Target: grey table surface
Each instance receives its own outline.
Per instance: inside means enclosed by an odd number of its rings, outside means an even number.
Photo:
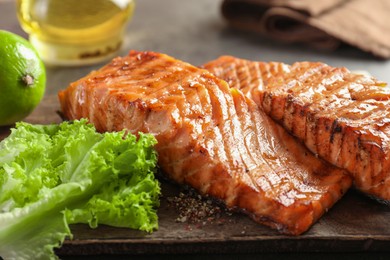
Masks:
[[[271,61],[278,61],[288,63],[299,61],[321,61],[333,66],[344,66],[351,70],[365,70],[382,81],[390,82],[390,60],[378,60],[370,55],[353,48],[344,48],[334,52],[321,52],[299,45],[289,45],[277,42],[255,34],[237,31],[229,27],[220,12],[221,0],[199,0],[195,1],[185,0],[137,0],[134,17],[127,27],[127,32],[123,47],[117,55],[124,55],[130,50],[150,50],[165,53],[198,66],[222,55],[231,55],[252,60]],[[103,64],[92,66],[69,68],[48,68],[48,83],[47,94],[54,94],[60,89],[65,87],[71,82],[83,76],[91,70],[99,67]],[[14,0],[0,0],[0,29],[12,31],[26,37],[17,21]]]
[[[252,60],[271,61],[277,61],[291,63],[298,61],[321,61],[333,66],[344,66],[351,70],[364,70],[383,81],[390,82],[390,61],[379,60],[354,48],[344,48],[332,53],[316,51],[302,46],[293,46],[279,43],[257,35],[238,31],[230,28],[221,16],[220,10],[221,0],[199,0],[195,1],[185,0],[137,0],[135,14],[132,20],[128,25],[124,44],[118,55],[124,55],[130,50],[148,50],[165,53],[196,65],[200,65],[221,55],[231,55]],[[270,252],[243,254],[191,255],[185,254],[186,259],[197,259],[201,257],[207,259],[252,259],[259,256],[263,259],[325,259],[332,258],[355,259],[387,259],[389,252],[362,252],[333,252],[329,255],[323,249],[319,255],[315,252],[289,253],[274,253]],[[92,66],[76,67],[47,67],[47,75],[48,79],[46,96],[55,95],[60,89],[64,88],[71,82],[102,66],[104,64],[97,64]],[[0,0],[0,29],[8,30],[26,37],[17,20],[14,0]],[[172,255],[157,256],[153,255],[136,256],[142,259],[159,258],[157,259],[172,259]],[[86,256],[70,256],[64,255],[62,259],[86,259]],[[112,259],[112,256],[93,256],[93,259]],[[184,255],[176,255],[178,259]],[[389,244],[385,241],[383,247]],[[122,259],[127,256],[117,256]]]

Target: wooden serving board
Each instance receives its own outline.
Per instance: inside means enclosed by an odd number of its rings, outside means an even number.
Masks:
[[[238,213],[231,214],[223,211],[216,221],[205,221],[195,224],[177,221],[180,212],[168,199],[177,196],[181,190],[178,186],[161,179],[162,187],[161,205],[158,211],[159,221],[159,229],[151,234],[134,230],[101,226],[94,230],[85,225],[72,225],[71,229],[74,235],[72,240],[67,239],[57,253],[62,256],[112,254],[116,255],[137,254],[150,254],[225,253],[262,253],[279,252],[283,253],[300,252],[390,252],[390,207],[379,203],[353,190],[349,191],[345,196],[306,233],[297,237],[286,236],[252,221],[247,217]],[[59,105],[56,96],[47,96],[37,109],[28,117],[26,121],[39,124],[58,123],[62,121],[58,113]],[[1,128],[0,138],[6,136],[9,132],[9,128]]]

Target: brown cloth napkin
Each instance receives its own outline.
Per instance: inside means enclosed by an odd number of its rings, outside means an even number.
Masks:
[[[232,26],[265,34],[282,41],[292,43],[305,43],[320,49],[334,50],[343,42],[361,49],[383,59],[390,59],[390,0],[267,0],[224,0],[222,4],[222,13]]]

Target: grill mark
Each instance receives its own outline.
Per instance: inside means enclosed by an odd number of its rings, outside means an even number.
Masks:
[[[326,128],[325,124],[326,118],[333,114],[337,118],[349,118],[345,123],[350,126],[355,124],[349,121],[356,116],[350,112],[357,108],[359,111],[356,123],[356,127],[363,128],[371,128],[373,119],[381,116],[377,114],[368,112],[364,114],[360,113],[362,109],[360,107],[365,103],[360,101],[347,102],[349,99],[354,100],[353,95],[350,91],[351,86],[355,84],[344,80],[344,74],[349,72],[342,70],[332,70],[329,72],[325,71],[326,75],[322,82],[333,80],[329,85],[324,84],[327,91],[337,95],[339,99],[345,99],[344,103],[335,103],[337,106],[336,113],[332,112],[332,107],[327,105],[328,99],[321,103],[312,105],[312,109],[318,109],[318,118],[322,120],[317,122],[313,125],[320,126],[316,128],[317,146],[318,153],[326,158],[330,158],[335,155],[336,148],[334,144],[335,135],[338,129],[334,127],[329,139],[332,149],[321,149],[321,143],[319,139],[321,136],[319,130],[321,126]],[[376,157],[371,156],[369,160],[371,152],[368,152],[366,148],[362,147],[358,141],[354,141],[360,136],[350,130],[347,132],[343,131],[341,141],[340,156],[336,160],[337,165],[344,167],[354,173],[356,177],[362,179],[357,181],[358,186],[364,190],[369,190],[369,186],[374,186],[368,178],[374,179],[372,167]],[[315,86],[319,84],[313,79],[309,83]],[[310,141],[306,139],[306,143],[312,150]],[[375,109],[377,113],[383,112],[382,108]],[[341,94],[344,93],[349,93],[350,97]],[[292,110],[284,110],[288,113]],[[284,123],[288,128],[288,123]],[[371,146],[370,151],[374,150]],[[359,171],[359,176],[356,175]],[[333,149],[333,153],[330,151]]]
[[[197,178],[201,177],[203,185],[200,185],[203,187],[198,187],[202,193],[208,192],[209,189],[211,184],[207,184],[211,182],[203,178],[208,177],[204,174],[202,174],[202,170],[206,169],[202,167],[200,167],[197,169],[192,169],[191,171],[191,164],[193,164],[197,157],[194,157],[194,155],[201,156],[198,154],[202,154],[202,151],[207,152],[207,149],[200,144],[200,146],[194,146],[191,150],[189,156],[183,159],[182,161],[178,162],[178,163],[182,164],[182,171],[178,170],[178,172],[183,172],[187,173],[183,177],[183,179],[191,182],[191,178]],[[200,89],[204,90],[204,85],[198,84],[197,85],[196,90]],[[184,104],[190,105],[189,100],[185,100],[189,102],[184,102],[184,99],[183,101]],[[182,118],[187,118],[187,115],[182,113]],[[198,95],[198,91],[196,91],[195,95]],[[184,111],[183,110],[179,108],[180,111]],[[184,93],[182,92],[183,97],[184,97]],[[202,91],[205,93],[208,91]],[[194,118],[192,118],[193,122]],[[195,123],[192,124],[196,124],[196,121]]]
[[[284,109],[283,117],[282,117],[281,121],[288,131],[292,131],[293,127],[292,126],[295,119],[294,118],[295,106],[294,97],[290,96],[292,95],[287,95],[285,104]],[[277,104],[274,104],[274,106],[277,106]]]
[[[267,120],[270,121],[264,124],[269,125],[273,125],[274,130],[271,136],[275,138],[281,142],[280,145],[273,148],[275,151],[275,155],[277,154],[281,158],[287,158],[292,159],[291,156],[292,154],[297,155],[303,155],[303,158],[297,160],[305,164],[308,162],[306,157],[309,155],[308,151],[304,149],[298,149],[298,146],[289,151],[290,147],[292,149],[291,142],[295,142],[289,135],[282,130],[282,128],[276,125],[271,120]],[[290,172],[294,172],[297,170],[295,168],[291,168],[291,164],[288,164],[284,162],[281,162],[282,168],[286,170],[283,171],[282,180],[288,180],[285,184],[286,192],[291,193],[303,193],[307,196],[312,198],[307,201],[314,199],[313,195],[318,199],[318,195],[321,191],[314,189],[314,191],[309,181],[308,184],[310,186],[306,186],[305,182],[302,183],[302,179],[298,180],[298,175],[294,178],[289,179]],[[318,159],[317,161],[313,161],[310,163],[319,163]],[[295,161],[298,157],[294,157]],[[314,165],[310,166],[314,168]],[[274,166],[270,168],[275,168]],[[286,196],[289,197],[290,195]]]
[[[335,115],[337,119],[338,118],[342,118],[346,116],[347,115],[343,113],[350,113],[349,111],[352,111],[352,109],[358,105],[356,102],[351,102],[348,106],[344,101],[345,106],[340,109],[335,111],[340,111]],[[333,86],[332,91],[336,93],[336,94],[344,89],[349,87],[350,84],[348,82],[338,81],[336,83],[334,81],[332,82]],[[327,147],[318,140],[318,144],[317,149],[319,154],[320,154],[325,158],[330,159],[331,157],[330,153],[330,149],[325,149],[323,148]],[[328,118],[332,110],[332,106],[326,106],[325,104],[325,109],[321,110],[323,111],[318,113],[321,114],[327,114],[322,117],[319,115],[320,120],[319,121],[319,125],[321,128],[321,123],[326,122],[326,118]],[[334,131],[333,130],[331,135],[330,135],[329,141],[330,139],[330,146],[333,142]],[[329,78],[335,78],[334,74],[332,74],[323,80],[323,82],[327,80]],[[356,153],[355,157],[358,158],[359,153]],[[318,107],[324,107],[323,103],[322,105],[318,105]],[[325,86],[326,89],[329,90],[329,86]],[[318,136],[317,134],[318,139],[322,136],[318,134]],[[340,75],[340,71],[336,71],[339,75]],[[358,167],[358,164],[356,164],[356,167]],[[332,71],[332,73],[336,72],[335,71]],[[352,150],[355,151],[360,151],[358,150]],[[347,111],[349,112],[345,112],[343,111]]]
[[[305,127],[306,125],[305,133],[305,137],[302,141],[306,144],[306,146],[309,150],[315,154],[316,154],[316,144],[315,146],[316,140],[315,132],[316,134],[316,122],[317,120],[316,115],[308,111],[306,114],[305,121]]]
[[[352,171],[352,172],[356,172],[358,169],[358,171],[363,173],[366,177],[371,179],[372,177],[373,176],[369,173],[372,172],[371,168],[371,164],[369,158],[372,148],[371,144],[370,146],[365,145],[361,138],[361,134],[357,134],[357,140],[358,152],[355,157],[356,158],[356,162],[355,166]],[[372,183],[372,180],[368,181],[363,183]]]
[[[251,73],[250,72],[250,68],[248,62],[243,62],[243,66],[242,67],[245,72],[246,78],[245,77],[246,83],[246,85],[241,89],[246,89],[250,87],[252,84],[253,78]]]
[[[189,94],[190,95],[197,91],[195,91],[196,85],[201,85],[200,83],[193,81],[193,77],[192,77],[188,74],[183,75],[183,73],[177,74],[179,73],[170,73],[169,76],[172,77],[177,77],[185,79],[185,80],[193,82],[194,86],[192,87],[183,88],[182,84],[177,82],[173,83],[166,82],[162,81],[159,81],[158,84],[160,85],[164,83],[164,87],[162,87],[150,92],[148,96],[148,99],[154,100],[159,100],[163,98],[166,102],[168,104],[175,104],[176,102],[175,98],[179,98],[184,99],[183,91]],[[172,100],[169,102],[167,101]]]
[[[172,88],[174,88],[174,86],[169,86],[166,82],[164,85],[164,81],[160,81],[159,85],[160,87],[160,88],[153,91],[149,91],[149,93],[157,94],[155,93],[157,93],[163,89]],[[168,73],[163,76],[167,77],[171,77],[173,73],[171,72],[173,71],[167,71]],[[160,71],[154,75],[157,76],[159,78],[161,73],[163,73]],[[178,104],[172,103],[171,105],[170,103],[170,107],[175,106]],[[153,95],[148,95],[149,101]],[[165,64],[163,62],[162,65],[158,65],[161,66],[165,66]],[[169,89],[167,90],[169,93]],[[160,100],[161,102],[161,99]],[[180,112],[180,109],[179,110]],[[176,177],[177,179],[177,176]]]
[[[318,154],[319,154],[324,158],[328,160],[330,159],[330,148],[331,130],[333,122],[329,118],[323,117],[321,117],[317,119],[318,125],[318,132],[316,141],[317,143],[317,147]]]
[[[204,95],[204,102],[201,102],[202,105],[203,103],[203,107],[207,107],[207,111],[211,111],[207,113],[207,119],[204,120],[208,123],[203,125],[203,132],[208,138],[204,138],[205,143],[206,142],[212,142],[208,140],[213,140],[214,144],[206,143],[205,146],[208,147],[212,146],[213,150],[213,157],[215,156],[217,160],[219,160],[224,163],[227,161],[227,155],[224,149],[219,149],[217,148],[221,147],[222,138],[217,138],[217,134],[219,135],[220,136],[219,128],[216,128],[213,119],[212,121],[211,110],[212,112],[211,98],[208,92],[205,88],[198,88],[197,91],[198,96],[203,97]],[[218,129],[217,133],[213,129]]]
[[[178,165],[182,164],[185,170],[180,172],[186,172],[186,176],[184,176],[184,179],[188,179],[193,177],[201,172],[203,168],[196,170],[191,170],[191,166],[192,160],[191,156],[183,160],[178,162]],[[227,154],[222,151],[217,150],[213,152],[221,162],[227,162],[229,158]],[[208,151],[204,145],[203,147],[201,142],[200,146],[193,147],[195,154],[200,153],[202,151],[206,152]],[[204,93],[208,93],[204,86],[199,83],[192,82],[195,84],[193,87],[189,87],[189,89],[202,89]],[[184,104],[190,105],[189,100],[184,101],[185,95],[188,99],[188,94],[184,95],[184,92],[181,92],[182,98]],[[202,188],[202,192],[207,192],[210,186],[205,185]],[[185,113],[181,113],[181,118],[187,118],[191,115]],[[213,148],[221,147],[217,143]],[[184,79],[183,81],[191,80],[190,78]],[[214,138],[218,140],[223,140],[223,138]],[[184,85],[184,89],[188,89],[188,87]],[[197,91],[195,91],[195,95],[199,95]],[[179,111],[183,112],[184,110],[179,108]],[[212,132],[207,129],[206,128],[206,132]],[[198,123],[194,122],[192,124],[196,125]],[[205,103],[209,106],[210,106],[210,103]],[[197,75],[192,78],[197,78]],[[197,133],[197,136],[200,136],[199,133]],[[211,97],[208,95],[209,99]],[[191,101],[191,106],[193,103]],[[192,122],[194,119],[192,117]]]
[[[299,106],[295,106],[293,110],[296,116],[294,116],[295,120],[297,117],[304,119],[308,109],[308,106],[301,107]],[[269,100],[273,100],[272,98],[272,94],[270,93],[265,93],[264,96],[267,97],[263,99],[264,105],[267,101],[267,98],[271,99]],[[327,124],[323,123],[322,123],[319,125],[322,126],[326,129],[330,127]],[[342,194],[335,192],[332,196],[339,196]],[[306,120],[302,120],[302,125],[305,126],[306,122]],[[302,135],[306,136],[306,130],[304,130],[303,132],[302,130]],[[282,66],[280,66],[281,70],[284,70],[287,69]],[[294,126],[296,130],[299,127],[295,127],[295,124]],[[271,110],[272,114],[273,113],[275,112]],[[313,143],[318,143],[318,141],[317,141]],[[332,195],[324,195],[326,196],[330,196]],[[330,192],[327,194],[331,194]],[[266,107],[266,105],[263,106]],[[294,131],[295,133],[296,131],[294,130]],[[319,131],[321,130],[316,130]]]
[[[224,102],[217,97],[216,93],[212,92],[209,90],[207,90],[208,94],[210,97],[210,101],[212,109],[212,121],[214,126],[214,130],[216,135],[216,141],[217,139],[220,145],[217,147],[222,148],[219,150],[223,150],[226,157],[226,162],[234,161],[233,156],[233,155],[228,152],[227,147],[226,149],[227,143],[226,145],[227,140],[224,139],[225,134],[224,131],[224,126],[223,122],[227,119],[222,117],[224,113],[223,110],[221,102]],[[228,163],[229,167],[228,170],[230,170],[230,166]]]
[[[259,143],[261,143],[259,146],[261,152],[262,158],[262,162],[266,167],[263,166],[260,170],[255,169],[259,183],[256,183],[260,189],[264,190],[268,197],[275,196],[281,188],[280,186],[282,183],[283,171],[291,171],[290,165],[288,165],[278,158],[285,158],[283,152],[276,157],[276,153],[281,152],[279,151],[280,145],[278,135],[273,135],[275,127],[270,119],[267,119],[264,114],[263,117],[259,122],[260,127],[264,129],[259,137]],[[280,195],[275,197],[280,203]],[[294,179],[295,177],[290,179]]]
[[[231,97],[226,94],[223,90],[221,94],[221,90],[212,85],[212,88],[208,88],[209,95],[215,99],[218,103],[212,108],[222,109],[217,114],[227,115],[231,120],[223,120],[219,121],[218,127],[223,137],[219,139],[223,141],[223,148],[226,152],[229,157],[230,167],[226,169],[229,170],[230,169],[233,179],[236,179],[236,174],[242,171],[242,162],[245,166],[246,160],[243,158],[245,155],[241,149],[241,144],[236,145],[237,140],[239,139],[231,137],[236,137],[240,134],[239,123],[233,110],[234,106],[230,103],[232,102]],[[235,184],[229,186],[228,191],[218,191],[222,188],[220,183],[216,183],[211,180],[210,182],[210,188],[213,187],[214,191],[224,193],[219,196],[223,196],[228,206],[235,202],[236,195],[234,191]],[[231,104],[231,105],[224,108],[223,110],[224,104]],[[237,149],[242,152],[236,155],[235,155]],[[213,118],[220,118],[218,116]],[[232,135],[228,134],[232,132]],[[213,104],[213,98],[212,99]]]
[[[188,157],[187,162],[191,161],[194,166],[209,164],[210,167],[201,167],[203,171],[192,175],[193,179],[187,181],[202,191],[206,190],[221,199],[226,199],[228,206],[233,194],[239,196],[240,205],[249,205],[252,213],[259,214],[251,217],[265,224],[275,227],[283,227],[285,232],[297,234],[306,230],[315,220],[312,216],[312,206],[305,203],[305,200],[294,196],[303,194],[295,194],[296,186],[302,182],[293,175],[278,175],[273,179],[272,174],[266,173],[263,178],[277,186],[280,192],[273,195],[277,198],[270,197],[266,197],[262,191],[258,193],[252,191],[246,184],[242,176],[246,173],[239,172],[236,179],[230,176],[226,165],[218,164],[210,157],[204,158],[200,150],[197,155],[194,153],[192,157]],[[211,77],[203,74],[202,78],[207,78],[207,90],[205,90],[216,105],[220,102],[228,102],[229,90],[226,85],[216,80],[216,85],[209,86]],[[289,199],[293,199],[294,204],[291,208],[283,207],[278,204],[277,200]],[[302,192],[306,192],[304,195],[318,199],[313,192],[303,189]],[[260,174],[260,171],[269,167],[262,164],[263,168],[252,171],[251,175]],[[213,88],[220,88],[223,95],[214,97],[211,95],[219,95]],[[236,125],[242,132],[245,120]],[[226,130],[231,134],[231,130],[230,122],[226,122]],[[268,134],[272,136],[268,127],[257,131],[260,133],[264,130]],[[185,106],[184,100],[177,103],[177,107]],[[145,102],[145,108],[149,110],[151,105]],[[130,98],[123,93],[120,93],[124,99]],[[120,81],[119,77],[116,86],[120,87]],[[334,183],[332,189],[335,189],[338,184]],[[265,139],[260,139],[261,134],[257,136],[259,141]],[[298,166],[294,166],[290,165],[293,170]],[[292,183],[285,182],[290,178]],[[183,112],[180,116],[189,114]],[[190,104],[195,101],[191,98]],[[145,100],[140,100],[142,105]],[[164,141],[169,144],[169,139]],[[185,95],[182,91],[179,95]],[[236,113],[233,109],[230,113]],[[228,150],[224,146],[222,150]],[[182,167],[181,171],[187,170]],[[294,223],[295,219],[300,221]],[[104,84],[99,85],[104,88]],[[196,120],[191,118],[188,120]],[[304,177],[306,173],[302,173]],[[297,212],[296,208],[300,208]],[[343,175],[338,175],[339,178]]]
[[[233,86],[237,86],[237,89],[241,89],[242,88],[241,84],[241,80],[240,82],[237,70],[237,66],[234,62],[231,66],[231,72],[232,74],[230,78],[229,76],[229,79],[231,82]]]
[[[390,123],[390,120],[387,120],[387,116],[388,112],[385,111],[385,107],[390,105],[390,102],[385,102],[381,101],[373,103],[369,100],[365,101],[359,102],[353,102],[352,104],[344,106],[337,115],[340,117],[346,118],[351,126],[354,126],[362,128],[373,126],[380,124],[386,124]],[[364,112],[359,114],[357,110],[362,111],[362,107],[368,109]],[[356,113],[353,112],[356,111]]]
[[[306,71],[301,71],[298,72],[297,79],[293,79],[292,81],[286,83],[288,87],[287,92],[297,94],[301,97],[305,97],[310,95],[311,85],[312,84],[304,84],[307,82],[312,82],[316,80],[319,80],[318,74],[320,74],[323,65],[321,64],[317,67],[315,67],[310,69]],[[294,75],[294,69],[290,74]],[[294,82],[295,84],[288,85],[290,84],[290,83]],[[302,72],[304,73],[302,75],[298,74]]]
[[[318,109],[318,114],[322,116],[323,115],[328,117],[329,113],[333,114],[339,110],[335,110],[333,106],[327,106],[330,104],[335,104],[339,109],[338,103],[340,98],[343,99],[348,100],[339,95],[336,94],[347,87],[348,87],[349,83],[344,81],[339,81],[337,82],[333,82],[332,85],[333,85],[332,90],[332,96],[329,95],[329,86],[321,84],[317,84],[324,87],[328,90],[323,90],[323,92],[318,92],[318,87],[313,89],[316,93],[320,93],[321,95],[321,103],[317,102],[315,102],[311,105],[313,109]],[[327,79],[326,75],[325,77],[326,78],[321,81],[326,81],[329,77]],[[337,95],[337,99],[332,98]],[[336,114],[335,116],[339,117],[341,116]]]
[[[329,85],[323,83],[332,82],[332,87],[334,90],[337,89],[337,82],[334,81],[334,79],[328,81],[327,75],[324,76],[324,71],[320,71],[322,73],[314,74],[299,83],[297,83],[305,87],[298,91],[292,91],[295,96],[299,97],[300,100],[307,103],[311,103],[311,105],[315,110],[318,104],[318,101],[321,101],[321,106],[323,106],[324,100],[326,104],[330,100],[326,97],[329,95]],[[320,113],[324,111],[319,110]],[[342,82],[338,82],[339,85]],[[320,97],[320,100],[317,99]],[[302,90],[305,89],[305,91]]]
[[[257,112],[252,112],[253,110],[252,109],[253,105],[252,105],[249,110],[250,111],[251,119],[250,121],[253,123],[253,127],[255,146],[251,143],[246,143],[249,148],[253,150],[256,150],[262,152],[262,143],[263,137],[265,132],[264,129],[263,120],[262,115],[264,116],[260,110],[256,111]],[[256,156],[254,159],[257,163],[259,166],[265,163],[265,161],[264,157],[259,155],[258,152],[253,154],[256,154]],[[255,185],[255,183],[252,177],[252,181]],[[251,102],[247,101],[248,105],[249,104]]]
[[[285,122],[289,129],[296,133],[296,131],[292,129],[297,129],[292,126],[291,121],[297,117],[300,116],[305,113],[305,112],[301,110],[299,112],[293,102],[291,102],[288,99],[287,106],[285,107],[289,108],[290,107],[291,114],[293,114],[293,116],[289,118],[290,122],[288,124],[286,118],[284,118]],[[317,138],[321,136],[319,132],[324,130],[320,130],[320,127],[324,127],[326,130],[327,126],[321,121],[320,120],[321,124],[315,123],[313,125],[315,133],[314,134],[312,143],[313,147],[316,146],[318,150],[318,148],[321,143]],[[300,76],[300,80],[307,78],[311,78],[308,76],[312,75],[315,78],[314,72],[317,71],[312,69],[309,73],[304,73]],[[320,64],[319,68],[317,68],[318,71],[318,69],[323,67],[325,65]],[[305,137],[307,132],[307,131],[308,130],[304,131]],[[273,114],[275,110],[271,110]],[[329,152],[330,154],[330,149],[327,149]],[[271,102],[274,104],[277,102]],[[317,121],[317,118],[313,120]],[[305,125],[304,122],[303,125]],[[302,121],[305,122],[307,121]],[[314,150],[316,149],[311,149]]]
[[[261,70],[262,80],[263,85],[262,89],[258,88],[253,90],[252,92],[253,100],[257,103],[259,107],[264,108],[265,93],[262,92],[267,92],[267,86],[270,84],[274,84],[272,83],[277,82],[281,79],[273,75],[273,74],[270,68],[270,66],[268,66],[264,63],[258,63],[259,65],[259,69]],[[273,96],[271,93],[267,93],[267,98],[269,98],[270,106],[269,105],[269,110],[273,109],[272,108],[272,102]],[[278,120],[282,120],[280,114],[277,114],[277,115]]]
[[[248,69],[246,66],[245,68],[241,69],[239,73],[236,72],[238,71],[234,71],[234,73],[233,72],[233,69],[227,70],[224,71],[224,74],[220,73],[216,75],[220,77],[225,80],[233,77],[230,75],[233,73],[234,75],[235,72],[237,76],[238,75],[239,81],[240,82],[248,82]],[[247,84],[247,85],[241,84],[235,83],[237,84],[233,84],[229,86],[231,87],[246,88],[248,83]],[[245,154],[249,154],[251,153],[245,152]],[[229,68],[233,67],[234,66],[230,66]],[[247,167],[248,169],[248,164]]]
[[[302,106],[295,105],[294,108],[294,116],[293,114],[294,121],[292,122],[292,126],[291,131],[293,134],[294,135],[303,140],[305,140],[307,134],[306,131],[306,116],[308,108],[310,105]]]
[[[214,142],[216,142],[214,146],[214,152],[218,157],[221,161],[225,162],[225,166],[229,168],[225,169],[229,171],[231,166],[226,162],[232,161],[231,155],[227,152],[225,139],[222,126],[223,127],[221,123],[218,123],[218,120],[211,120],[210,131],[215,134]],[[202,86],[202,91],[207,97],[209,101],[208,105],[212,107],[214,111],[213,112],[213,118],[219,118],[215,116],[216,111],[215,108],[221,108],[221,102],[223,95],[221,95],[203,87]],[[187,177],[190,177],[198,171],[191,171]],[[206,190],[204,187],[202,192],[207,192],[208,188]],[[217,113],[223,115],[222,110]],[[217,149],[221,147],[225,147],[222,149]]]
[[[338,124],[339,120],[336,118],[337,119],[333,120],[332,127],[331,126],[330,142],[333,143],[335,134],[337,133],[341,133],[342,131],[342,126]]]
[[[316,102],[312,106],[313,108],[318,110],[318,114],[321,116],[328,116],[329,118],[329,114],[336,117],[340,117],[339,111],[343,109],[340,105],[341,104],[342,104],[346,105],[351,99],[340,96],[338,93],[339,92],[346,88],[348,84],[347,82],[338,82],[333,85],[337,87],[334,87],[333,90],[332,95],[326,94],[321,93],[321,102]]]
[[[242,93],[235,89],[231,88],[231,92],[233,97],[234,105],[239,121],[239,128],[235,137],[236,141],[240,144],[241,149],[240,150],[245,167],[244,172],[246,172],[258,166],[258,161],[259,159],[256,152],[253,152],[258,149],[259,145],[258,143],[250,143],[249,146],[247,140],[248,134],[255,132],[257,135],[257,129],[253,128],[254,124],[247,115],[253,116],[256,113],[250,113],[249,109],[249,105],[246,101]]]
[[[222,134],[222,138],[225,149],[232,167],[233,173],[235,173],[237,168],[242,160],[241,155],[236,151],[230,147],[236,147],[241,148],[240,145],[236,145],[235,135],[239,133],[239,129],[237,126],[238,121],[237,117],[235,113],[234,104],[232,97],[225,92],[230,90],[226,89],[228,88],[223,89],[213,86],[213,89],[208,90],[213,92],[210,96],[214,96],[218,100],[219,104],[213,105],[213,109],[217,108],[219,113],[222,115],[227,115],[224,117],[220,116],[218,121],[214,113],[214,120],[218,122],[218,126]]]
[[[284,118],[284,116],[287,105],[286,102],[287,104],[288,99],[269,93],[266,97],[269,99],[270,107],[270,109],[269,114],[278,121],[283,122]]]
[[[242,84],[239,86],[242,87]],[[242,78],[242,77],[241,76],[241,78]]]
[[[370,122],[378,122],[374,125],[382,125],[379,127],[385,127],[389,125],[390,124],[390,120],[387,119],[390,118],[390,113],[386,111],[387,112],[384,111],[386,107],[390,107],[390,102],[385,102],[381,101],[379,106],[374,106],[375,108],[371,110],[367,111],[367,112],[364,117],[359,120],[365,125],[363,126],[370,125]]]
[[[249,116],[248,112],[247,104],[242,94],[238,90],[234,89],[230,89],[230,91],[236,113],[238,119],[235,125],[234,129],[235,133],[233,134],[235,141],[235,145],[233,149],[238,149],[241,158],[242,164],[239,169],[233,169],[237,173],[233,175],[233,179],[240,179],[240,182],[244,181],[244,180],[251,169],[258,167],[258,162],[257,158],[254,158],[255,154],[253,155],[246,144],[247,137],[245,133],[247,129],[251,127],[247,117]],[[230,195],[226,198],[229,205],[237,204],[237,197],[239,193],[239,186],[231,188],[235,191],[229,193]],[[255,143],[251,143],[253,148],[258,147]]]
[[[253,98],[254,97],[252,94],[254,90],[259,90],[263,89],[263,77],[259,68],[259,63],[247,63],[248,69],[249,67],[249,72],[252,76],[252,79],[248,86],[243,91],[244,94],[249,98],[255,101],[256,102]]]
[[[203,138],[204,146],[201,147],[201,149],[205,149],[206,151],[210,151],[210,145],[213,150],[211,154],[214,160],[218,160],[222,162],[227,165],[228,157],[224,149],[217,149],[223,145],[222,140],[223,139],[220,132],[219,127],[216,134],[214,130],[215,128],[212,118],[208,116],[208,120],[209,124],[203,124]],[[204,96],[207,98],[201,99],[207,101],[201,103],[204,107],[208,107],[207,112],[212,110],[211,102],[211,98],[206,88],[200,86],[197,90],[197,97]],[[188,173],[188,176],[190,176],[198,170],[194,169],[193,171]],[[213,143],[206,143],[211,141],[208,140],[212,140]],[[206,139],[205,134],[207,137]],[[198,91],[201,90],[201,92]]]
[[[257,75],[253,77],[255,80],[255,82],[252,82],[250,86],[248,86],[246,90],[244,92],[245,95],[252,100],[259,106],[260,102],[260,99],[259,99],[257,94],[256,93],[260,90],[262,90],[264,85],[263,81],[263,77],[262,72],[260,66],[261,64],[257,62],[256,63],[252,63],[253,65],[252,69],[251,70],[253,74],[255,74]]]
[[[280,202],[287,206],[289,202],[294,195],[292,194],[303,194],[307,197],[308,201],[313,200],[319,200],[318,194],[322,191],[314,189],[310,185],[310,181],[308,182],[309,186],[306,185],[298,175],[291,179],[291,172],[295,172],[297,170],[293,168],[292,169],[291,164],[281,161],[281,168],[282,170],[278,172],[277,177],[281,183],[281,187],[277,188],[282,190],[281,193],[284,194],[285,192],[285,197],[282,196]],[[274,138],[275,138],[281,142],[278,146],[271,148],[274,151],[275,155],[277,154],[279,158],[287,158],[287,160],[291,159],[291,154],[299,154],[297,155],[305,154],[304,150],[294,150],[289,153],[289,147],[292,148],[289,142],[293,142],[292,138],[287,135],[279,126],[274,125],[273,128],[275,129],[269,134]],[[270,121],[264,124],[273,126],[272,121],[267,120]],[[298,161],[305,161],[307,164],[307,160],[302,159],[298,159]],[[276,169],[274,165],[269,167],[272,169]],[[295,149],[299,148],[296,145]]]
[[[249,78],[248,83],[245,89],[250,89],[252,85],[253,86],[256,86],[259,78],[260,78],[257,73],[256,68],[255,69],[256,64],[252,64],[248,62],[245,62],[245,68]]]
[[[302,67],[297,66],[296,62],[295,64],[293,64],[291,68],[291,72],[285,75],[284,78],[284,82],[285,82],[282,86],[278,86],[277,89],[281,91],[285,91],[288,93],[302,93],[304,89],[308,89],[308,86],[300,83],[316,78],[316,75],[322,67],[322,64],[316,63],[314,67],[309,69],[302,69]],[[267,89],[272,89],[276,88],[276,86],[272,85]],[[303,66],[307,66],[307,64],[303,62]],[[278,84],[278,82],[274,83]]]
[[[239,84],[239,88],[236,88],[242,90],[247,88],[248,84],[249,86],[248,80],[249,82],[249,78],[248,75],[246,75],[244,76],[239,74],[238,79],[241,83]],[[236,85],[234,84],[230,85],[232,86]]]

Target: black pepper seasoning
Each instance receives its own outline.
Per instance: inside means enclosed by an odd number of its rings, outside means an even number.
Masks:
[[[222,206],[217,205],[211,198],[207,197],[203,197],[197,193],[193,190],[190,189],[186,192],[181,192],[176,196],[167,198],[168,203],[171,207],[175,207],[179,214],[175,221],[179,223],[195,224],[199,228],[208,224],[215,223],[222,225],[227,221],[222,218],[223,213],[228,215],[232,215],[231,211]]]

